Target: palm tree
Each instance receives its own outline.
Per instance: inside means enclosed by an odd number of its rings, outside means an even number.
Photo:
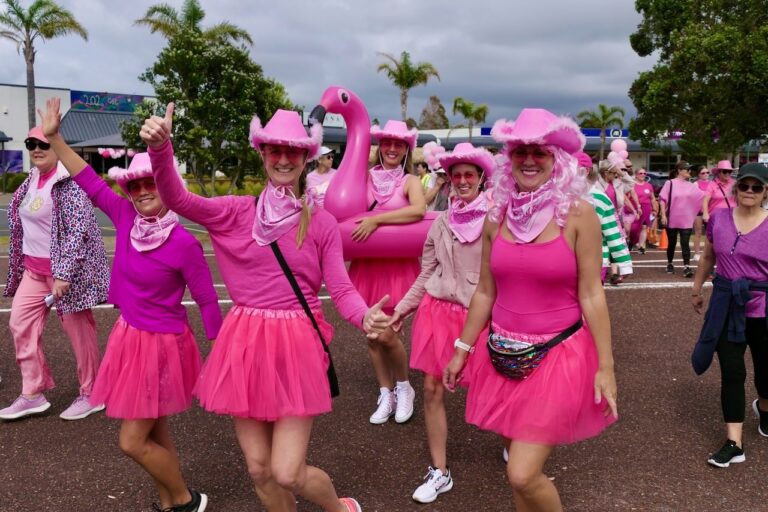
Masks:
[[[453,111],[453,115],[460,113],[467,121],[469,132],[469,141],[471,144],[473,126],[477,123],[484,123],[488,114],[488,106],[485,104],[476,104],[460,97],[454,98]]]
[[[198,0],[185,0],[180,12],[167,4],[158,4],[150,6],[143,17],[135,21],[135,24],[149,27],[151,33],[159,32],[168,39],[172,39],[179,34],[190,31],[201,32],[206,38],[222,42],[245,42],[252,44],[252,39],[247,31],[225,21],[206,29],[201,29],[201,24],[205,16],[205,12],[201,7]]]
[[[35,126],[35,88],[34,65],[36,54],[35,43],[36,39],[48,40],[73,33],[78,35],[87,41],[87,31],[79,24],[70,11],[63,8],[51,0],[34,0],[26,11],[17,0],[3,0],[6,10],[0,14],[0,37],[11,40],[16,44],[18,52],[23,55],[26,63],[28,120],[30,129]]]
[[[601,143],[600,146],[600,159],[604,159],[604,152],[606,136],[606,128],[613,126],[617,126],[622,130],[624,126],[624,117],[626,114],[624,109],[618,106],[607,107],[605,104],[598,104],[597,111],[584,110],[577,115],[577,119],[586,127],[597,128],[601,129],[600,136]]]
[[[404,122],[408,119],[407,114],[407,103],[409,90],[418,85],[426,85],[432,75],[440,81],[440,77],[435,67],[430,62],[420,62],[415,64],[411,62],[410,55],[407,51],[402,51],[399,61],[389,54],[379,52],[378,54],[382,56],[390,62],[380,63],[376,71],[380,72],[384,71],[391,80],[395,86],[399,88],[400,92],[401,115]]]

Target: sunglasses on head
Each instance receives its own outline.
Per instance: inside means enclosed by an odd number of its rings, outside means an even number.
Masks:
[[[25,142],[25,146],[27,150],[32,151],[39,147],[40,149],[45,151],[50,149],[51,145],[48,143],[40,141],[36,139],[27,139]]]
[[[141,195],[142,190],[145,190],[150,193],[155,193],[157,189],[156,184],[153,178],[144,178],[130,181],[126,186],[128,193],[133,197],[137,197]]]
[[[765,184],[754,184],[750,185],[746,183],[740,182],[736,186],[738,190],[742,192],[746,192],[751,191],[758,194],[763,193],[765,189]]]

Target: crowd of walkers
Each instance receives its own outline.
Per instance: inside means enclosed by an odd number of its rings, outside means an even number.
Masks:
[[[377,163],[367,171],[367,213],[350,236],[362,244],[381,226],[419,222],[429,209],[440,212],[431,224],[421,258],[366,257],[354,259],[347,270],[337,220],[321,206],[333,178],[333,151],[322,145],[322,128],[316,124],[307,132],[296,112],[278,110],[266,124],[254,117],[249,140],[262,159],[268,180],[261,195],[206,198],[188,192],[179,173],[172,142],[173,104],[163,117],[148,118],[139,132],[149,151],[135,155],[128,168],[108,172],[123,193],[118,194],[61,138],[60,101],[51,98],[26,143],[34,168],[9,205],[11,241],[7,295],[13,297],[10,326],[22,379],[22,394],[0,413],[0,419],[17,419],[42,413],[50,407],[43,393],[55,386],[43,353],[42,331],[53,303],[76,357],[81,393],[60,417],[75,421],[105,409],[108,417],[120,419],[119,448],[151,476],[158,495],[153,511],[203,512],[209,497],[186,486],[167,418],[191,407],[194,395],[206,411],[230,417],[259,500],[270,511],[295,511],[297,495],[329,512],[361,512],[357,499],[339,496],[327,472],[306,462],[315,417],[330,412],[338,388],[329,346],[334,329],[324,318],[317,293],[324,284],[341,316],[364,333],[379,393],[369,423],[408,422],[417,398],[408,370],[422,371],[426,440],[430,458],[425,478],[411,495],[416,502],[431,503],[455,485],[447,451],[449,429],[445,401],[457,386],[467,386],[465,421],[500,436],[516,510],[563,510],[558,490],[543,469],[554,448],[597,436],[618,419],[616,382],[604,282],[616,285],[632,273],[631,246],[643,253],[659,221],[668,232],[667,272],[674,272],[673,258],[678,239],[683,251],[683,276],[693,277],[689,239],[694,230],[705,237],[692,287],[692,306],[699,313],[703,307],[702,286],[714,271],[713,293],[692,361],[696,373],[705,372],[716,354],[720,362],[727,443],[707,460],[720,468],[745,460],[742,431],[745,415],[745,350],[751,349],[759,398],[752,403],[762,436],[768,436],[768,336],[765,293],[768,289],[767,167],[747,163],[733,179],[730,161],[699,173],[699,184],[689,182],[690,165],[680,161],[656,199],[644,169],[633,170],[630,160],[608,159],[595,164],[583,150],[585,140],[576,122],[541,109],[523,109],[515,121],[498,120],[490,133],[501,149],[497,155],[466,142],[437,155],[431,180],[425,164],[413,162],[418,132],[395,120],[370,129],[378,144]],[[178,222],[180,215],[206,227],[233,307],[223,317],[200,243]],[[217,341],[203,364],[181,299],[187,287],[198,305],[207,338]],[[92,307],[106,300],[120,310],[100,363]],[[114,262],[110,273],[93,206],[105,213],[116,229]],[[405,344],[404,321],[412,313],[410,358]]]

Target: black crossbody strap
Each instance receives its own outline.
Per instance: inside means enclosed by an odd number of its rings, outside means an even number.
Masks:
[[[670,186],[669,190],[667,206],[667,220],[669,223],[669,218],[671,211],[672,197],[673,181],[672,178],[669,182]]]
[[[330,351],[317,322],[301,289],[295,277],[283,255],[276,241],[272,241],[270,246],[279,264],[290,284],[306,315],[310,320],[320,339],[324,350],[328,356],[329,360],[328,375],[332,398],[339,395],[339,387]]]
[[[550,349],[568,338],[577,332],[583,325],[583,319],[579,318],[576,322],[565,330],[560,333],[556,336],[545,343],[541,344],[540,347],[543,348]],[[489,322],[489,333],[493,334],[492,322]]]
[[[374,200],[370,206],[369,205],[368,211],[373,211],[373,209],[377,206],[378,202],[378,200]]]
[[[728,208],[731,208],[731,206],[728,198],[723,188],[720,184],[721,183],[717,183],[718,186],[726,202]]]

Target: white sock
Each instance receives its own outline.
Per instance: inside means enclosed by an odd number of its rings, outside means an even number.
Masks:
[[[410,387],[410,384],[408,380],[404,381],[396,381],[396,387],[400,387],[404,388],[406,387]]]
[[[380,389],[380,393],[382,396],[386,396],[390,394],[391,392],[392,391],[388,388],[386,387],[381,387]]]

